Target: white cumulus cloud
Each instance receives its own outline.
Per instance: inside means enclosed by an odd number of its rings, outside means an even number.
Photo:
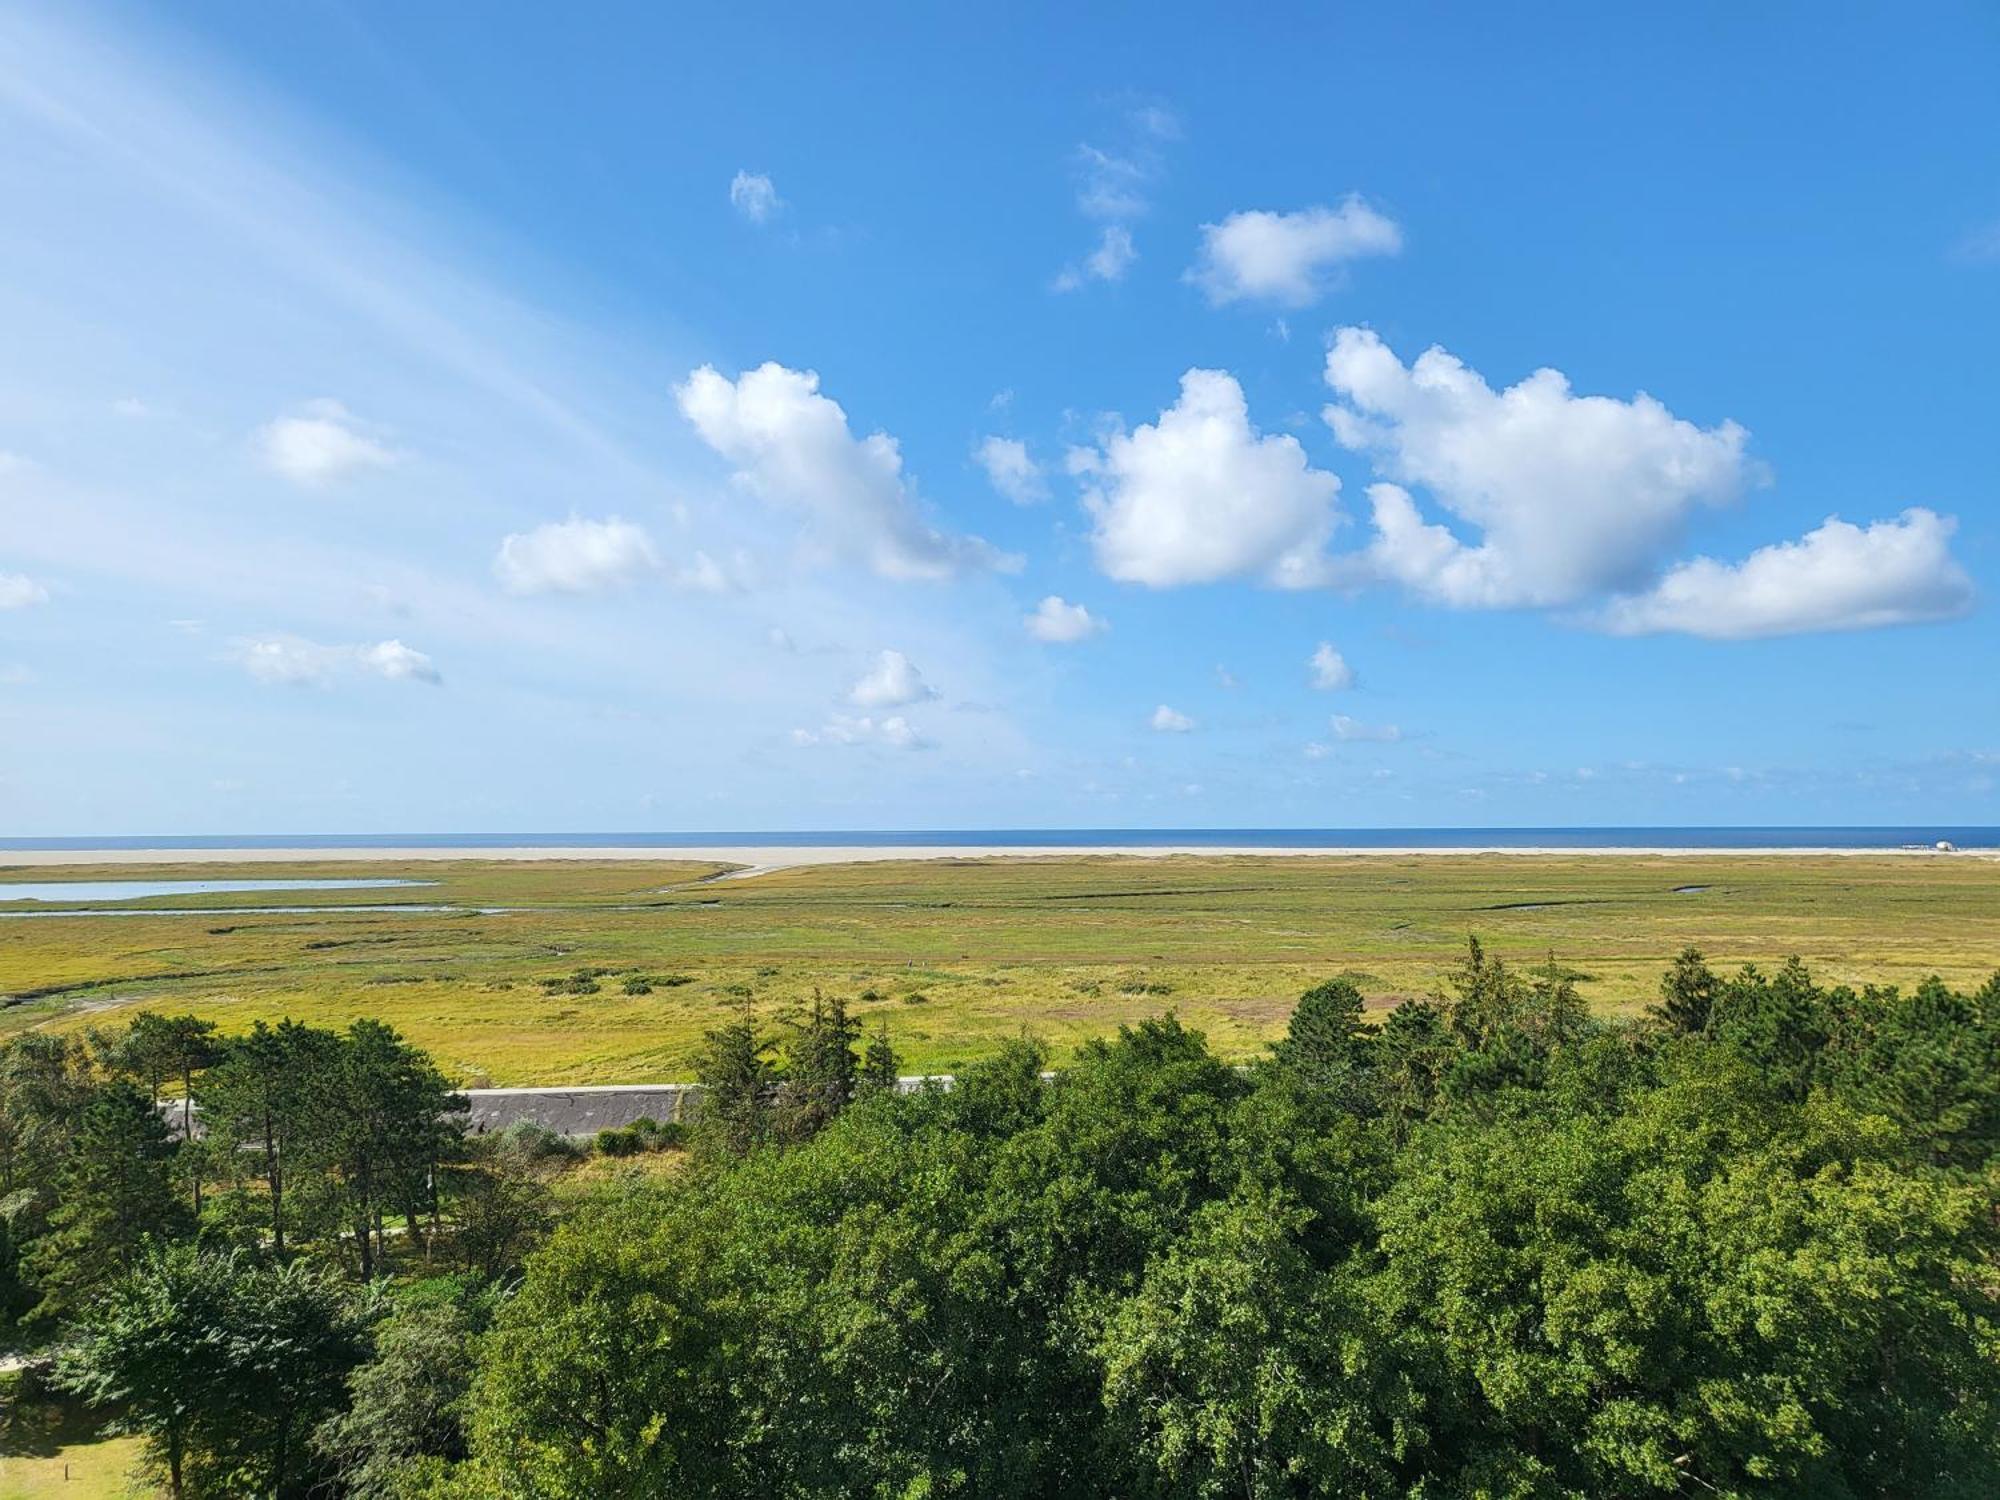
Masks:
[[[1085,640],[1108,629],[1107,623],[1100,618],[1092,615],[1085,606],[1068,602],[1056,595],[1045,596],[1034,611],[1023,618],[1029,635],[1040,641],[1052,644],[1070,644]]]
[[[1326,380],[1339,398],[1324,414],[1342,445],[1369,454],[1379,472],[1398,483],[1371,487],[1376,536],[1367,558],[1376,573],[1434,601],[1458,607],[1560,606],[1649,581],[1695,508],[1734,500],[1754,475],[1745,454],[1748,433],[1732,421],[1701,429],[1643,393],[1629,401],[1573,394],[1563,374],[1546,368],[1499,392],[1452,355],[1434,346],[1407,367],[1371,330],[1340,328],[1326,361]],[[1425,522],[1404,483],[1424,487],[1456,520],[1480,533],[1476,544],[1462,541],[1444,525]]]
[[[927,684],[914,664],[899,650],[883,650],[878,655],[872,668],[853,684],[848,696],[851,703],[864,708],[881,708],[900,707],[935,698],[937,692]]]
[[[1648,592],[1612,601],[1598,622],[1614,634],[1675,632],[1725,640],[1811,632],[1870,628],[1951,618],[1964,614],[1974,600],[1971,580],[1949,553],[1956,522],[1924,508],[1911,508],[1895,520],[1878,521],[1864,528],[1833,517],[1798,540],[1760,548],[1737,565],[1699,557],[1675,566]]]
[[[769,176],[739,170],[732,179],[729,189],[729,200],[736,211],[751,222],[760,225],[768,222],[782,210],[784,204]]]
[[[20,609],[48,602],[50,596],[46,587],[30,577],[20,574],[0,573],[0,610]]]
[[[269,685],[328,687],[340,676],[356,673],[397,681],[439,685],[443,679],[429,656],[394,639],[363,645],[328,645],[286,633],[240,639],[232,644],[230,658],[256,680]]]
[[[1182,377],[1179,399],[1152,424],[1108,437],[1100,450],[1072,450],[1068,467],[1091,481],[1083,499],[1095,522],[1093,540],[1098,564],[1111,578],[1161,587],[1247,577],[1290,587],[1322,582],[1327,568],[1324,550],[1337,522],[1338,477],[1311,467],[1302,446],[1290,435],[1260,433],[1250,422],[1242,388],[1227,372],[1193,369]]]
[[[1150,720],[1150,726],[1155,732],[1170,733],[1184,733],[1192,731],[1196,726],[1196,720],[1164,703],[1155,708]]]
[[[1312,684],[1317,689],[1331,691],[1343,690],[1352,687],[1355,680],[1353,671],[1340,652],[1329,643],[1322,641],[1308,660]]]
[[[258,448],[267,466],[289,481],[310,488],[324,488],[362,471],[392,466],[398,457],[392,450],[360,429],[352,415],[337,401],[322,399],[307,404],[300,412],[275,419],[258,431]]]
[[[1022,440],[988,435],[974,450],[974,458],[981,466],[996,491],[1017,505],[1032,505],[1047,499],[1049,493],[1045,474]]]
[[[1313,207],[1296,212],[1242,211],[1202,227],[1202,244],[1196,264],[1187,272],[1186,280],[1202,288],[1214,305],[1241,300],[1263,300],[1293,307],[1306,306],[1320,298],[1340,267],[1361,257],[1397,254],[1403,246],[1399,226],[1357,196],[1349,196],[1339,208]]]
[[[974,567],[1011,567],[1014,562],[977,538],[949,535],[929,523],[906,476],[897,440],[881,431],[856,439],[841,406],[819,392],[819,375],[769,362],[732,381],[708,365],[696,370],[676,391],[680,409],[706,443],[736,467],[735,481],[758,498],[801,514],[824,547],[891,579],[942,579]]]
[[[602,520],[575,517],[504,537],[494,563],[494,572],[505,589],[518,594],[555,593],[588,594],[620,586],[659,568],[661,562],[648,533],[638,525],[613,516]]]

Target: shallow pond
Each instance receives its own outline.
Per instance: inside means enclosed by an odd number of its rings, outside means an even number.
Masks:
[[[136,900],[156,897],[277,891],[319,891],[434,886],[434,881],[393,878],[309,879],[167,880],[121,880],[34,882],[0,881],[0,903],[24,902],[63,903]]]

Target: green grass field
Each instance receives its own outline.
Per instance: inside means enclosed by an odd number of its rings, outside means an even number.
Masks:
[[[137,1437],[105,1435],[103,1422],[70,1403],[37,1398],[21,1399],[18,1393],[21,1377],[11,1372],[0,1376],[0,1500],[110,1500],[153,1495],[161,1492],[138,1477],[142,1443]]]
[[[742,880],[714,880],[718,867],[656,860],[0,869],[0,880],[399,875],[438,881],[427,889],[171,899],[154,906],[366,905],[385,901],[530,909],[504,912],[107,916],[0,922],[0,1030],[110,1022],[140,1006],[200,1012],[232,1030],[289,1015],[324,1025],[378,1015],[430,1050],[460,1083],[513,1085],[686,1079],[701,1034],[746,1001],[770,1022],[818,988],[847,996],[870,1026],[883,1022],[911,1070],[954,1070],[1026,1030],[1062,1048],[1170,1007],[1231,1055],[1248,1056],[1281,1030],[1295,995],[1319,978],[1348,973],[1379,1006],[1434,989],[1471,934],[1520,963],[1558,955],[1596,1007],[1614,1013],[1646,1004],[1673,953],[1694,942],[1722,966],[1799,954],[1830,980],[1911,983],[1932,971],[1959,985],[1979,984],[2000,965],[2000,862],[1966,857],[1371,855],[1279,858],[1204,857],[942,860],[803,867]],[[610,970],[592,994],[544,989],[579,968]],[[632,975],[650,978],[651,994],[622,993]]]

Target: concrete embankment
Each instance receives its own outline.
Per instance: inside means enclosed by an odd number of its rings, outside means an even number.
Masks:
[[[684,1083],[640,1085],[567,1086],[462,1090],[467,1101],[466,1134],[472,1137],[500,1131],[517,1124],[531,1124],[573,1138],[588,1138],[601,1130],[628,1126],[643,1118],[662,1124],[691,1122],[699,1085]],[[928,1086],[950,1088],[952,1075],[923,1075],[898,1078],[898,1091],[913,1092]],[[180,1100],[162,1100],[159,1109],[174,1134],[181,1132],[183,1106]],[[194,1130],[201,1131],[198,1105]]]
[[[526,1122],[572,1137],[588,1137],[603,1129],[625,1127],[644,1117],[661,1124],[690,1122],[700,1086],[692,1084],[654,1084],[464,1090],[469,1106],[467,1135],[481,1135]],[[898,1092],[913,1092],[928,1086],[951,1088],[952,1075],[919,1075],[898,1078]]]
[[[676,1123],[692,1117],[692,1099],[700,1090],[693,1084],[661,1084],[655,1085],[554,1087],[464,1090],[470,1107],[466,1129],[468,1135],[482,1135],[527,1122],[569,1137],[588,1137],[603,1129],[628,1126],[644,1117],[659,1123]]]

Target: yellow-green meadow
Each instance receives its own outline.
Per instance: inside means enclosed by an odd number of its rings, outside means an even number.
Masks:
[[[870,1028],[885,1026],[909,1070],[953,1070],[1025,1031],[1065,1049],[1137,1018],[1171,1008],[1230,1056],[1250,1056],[1279,1032],[1298,992],[1330,974],[1350,975],[1377,1006],[1435,989],[1471,934],[1513,963],[1562,962],[1595,1008],[1612,1013],[1644,1006],[1674,952],[1694,943],[1719,967],[1800,956],[1829,981],[1912,984],[1930,971],[1968,987],[2000,967],[2000,861],[1924,855],[1383,854],[1316,857],[1010,857],[813,865],[730,879],[721,865],[665,860],[415,861],[46,867],[0,871],[0,880],[404,877],[436,883],[416,888],[180,896],[135,904],[173,912],[0,919],[0,1029],[105,1024],[140,1006],[197,1012],[233,1031],[288,1015],[323,1025],[380,1016],[434,1055],[461,1084],[519,1085],[686,1079],[703,1031],[747,1005],[770,1024],[817,989],[845,996]],[[357,909],[386,903],[450,907],[450,911],[270,911],[286,904]]]

